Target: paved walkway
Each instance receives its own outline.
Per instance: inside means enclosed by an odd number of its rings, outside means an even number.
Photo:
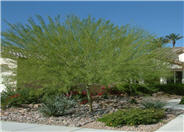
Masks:
[[[180,115],[173,120],[168,123],[156,131],[157,132],[184,132],[184,114]],[[168,100],[167,106],[166,104],[165,108],[170,108],[176,110],[184,110],[184,105],[179,104],[180,100],[181,99],[173,99],[169,101]]]
[[[1,125],[1,127],[0,132],[124,132],[122,131],[111,130],[95,129],[81,128],[73,127],[59,126],[43,125],[34,124],[22,123],[12,122],[0,121]]]
[[[184,114],[181,115],[177,117],[173,120],[168,123],[156,131],[157,132],[184,132]]]
[[[167,106],[166,104],[165,108],[169,108],[177,110],[184,110],[184,105],[179,104],[180,100],[181,99],[173,99],[169,101],[168,100]]]

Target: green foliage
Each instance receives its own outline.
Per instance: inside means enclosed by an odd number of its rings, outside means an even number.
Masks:
[[[34,89],[28,88],[18,89],[11,87],[7,87],[6,91],[2,91],[1,96],[1,105],[3,109],[4,109],[14,106],[21,106],[23,104],[40,103],[42,97],[44,93],[43,89]]]
[[[149,109],[162,109],[165,105],[165,103],[158,100],[145,100],[141,103],[144,108]]]
[[[11,97],[17,94],[12,88],[8,87],[7,86],[7,91],[2,91],[1,96],[1,105],[2,109],[5,109],[13,105],[14,105],[15,100]]]
[[[48,70],[48,74],[46,73],[44,75],[41,73],[45,72],[46,69],[43,69],[39,68],[43,65],[39,65],[32,63],[34,62],[30,63],[28,59],[23,58],[19,58],[18,61],[17,78],[17,87],[20,88],[29,88],[38,89],[42,89],[46,92],[43,94],[52,95],[60,93],[66,92],[66,89],[59,80],[55,80],[53,78],[54,84],[52,84],[52,81],[49,81],[52,76],[52,74],[56,74],[54,73],[50,74]],[[57,78],[59,79],[59,77]],[[53,76],[54,78],[54,75]]]
[[[155,91],[156,90],[152,87],[149,86],[149,85],[134,83],[128,83],[130,84],[127,83],[125,84],[123,84],[119,86],[118,87],[119,90],[126,93],[131,96],[139,95],[150,94],[154,93]]]
[[[167,34],[166,39],[168,39],[171,43],[172,41],[173,47],[175,47],[175,45],[176,41],[183,38],[184,37],[179,34],[172,33],[168,35]]]
[[[180,104],[184,104],[184,98],[183,96],[180,102]]]
[[[105,115],[101,118],[98,119],[98,121],[104,122],[107,126],[118,127],[118,126],[129,125],[136,125],[147,124],[151,124],[159,122],[161,119],[165,117],[165,111],[160,109],[146,109],[134,108],[130,108],[132,109],[117,110],[119,111],[109,114]]]
[[[119,95],[123,93],[123,92],[121,88],[120,89],[119,85],[117,86],[113,85],[115,86],[111,86],[109,85],[107,89],[107,91],[108,93],[114,95],[112,94]]]
[[[76,102],[70,98],[67,97],[63,95],[59,96],[53,97],[47,97],[43,103],[42,108],[41,106],[40,110],[44,115],[49,116],[61,116],[69,113],[66,113],[70,111],[69,110],[75,106]]]
[[[2,33],[3,38],[2,41],[3,57],[7,57],[18,60],[18,87],[23,87],[27,84],[34,83],[47,91],[51,89],[58,90],[59,94],[65,92],[72,90],[72,86],[75,86],[79,84],[83,84],[87,92],[88,100],[91,100],[89,88],[95,84],[106,85],[125,82],[128,83],[132,80],[142,80],[162,76],[166,76],[168,73],[168,65],[162,62],[169,58],[169,49],[159,49],[154,44],[152,40],[155,37],[141,29],[135,28],[128,26],[117,26],[108,21],[101,19],[96,20],[90,16],[84,19],[81,19],[75,16],[70,16],[65,19],[63,23],[60,23],[60,17],[55,17],[55,19],[48,17],[49,22],[46,24],[41,16],[37,16],[38,23],[31,18],[28,20],[28,24],[25,25],[21,24],[12,24],[8,23],[10,29]]]
[[[49,24],[45,24],[43,19],[39,16],[36,16],[41,24],[36,24],[32,18],[28,19],[29,25],[19,25],[9,24],[10,28],[7,32],[3,32],[2,34],[4,38],[2,42],[4,50],[3,55],[9,55],[11,54],[6,54],[10,47],[14,52],[18,52],[24,56],[25,56],[25,60],[21,60],[22,77],[20,77],[20,80],[25,80],[26,76],[25,74],[30,75],[25,70],[29,69],[32,76],[29,76],[29,80],[47,80],[47,86],[49,85],[57,87],[62,86],[63,89],[68,88],[79,83],[89,84],[87,85],[102,83],[111,83],[128,80],[129,78],[134,79],[143,79],[149,75],[157,75],[160,70],[157,66],[162,67],[162,63],[155,63],[154,58],[159,55],[153,47],[152,41],[153,37],[148,33],[140,29],[123,26],[119,27],[114,25],[108,21],[102,20],[103,19],[96,20],[90,17],[82,20],[75,16],[68,16],[62,25],[59,21],[59,17],[56,17],[53,21],[49,16]],[[24,50],[20,48],[24,46]]]
[[[159,46],[157,47],[162,47],[166,44],[170,42],[169,41],[167,38],[163,37],[160,37],[153,40],[153,42],[157,45]]]
[[[153,86],[158,89],[160,91],[162,91],[169,94],[184,95],[184,84],[158,84]]]

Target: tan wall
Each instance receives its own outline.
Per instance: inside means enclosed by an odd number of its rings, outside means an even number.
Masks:
[[[1,72],[0,77],[0,92],[1,92],[6,89],[5,83],[12,85],[16,85],[16,81],[11,81],[8,79],[12,76],[14,76],[17,75],[13,73],[13,71],[17,66],[16,62],[14,60],[6,58],[0,58],[0,74]]]

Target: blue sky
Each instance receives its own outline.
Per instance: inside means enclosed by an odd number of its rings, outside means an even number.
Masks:
[[[34,15],[39,14],[45,18],[49,16],[53,17],[59,14],[63,17],[67,15],[73,14],[78,16],[82,18],[86,17],[90,15],[96,18],[103,18],[109,20],[113,23],[117,25],[123,25],[128,24],[142,28],[154,34],[159,36],[163,36],[167,35],[171,33],[178,33],[184,36],[184,2],[180,1],[176,2],[163,2],[159,1],[151,2],[146,1],[138,2],[132,2],[134,1],[128,2],[123,1],[115,2],[88,2],[90,1],[82,2],[71,2],[73,1],[67,2],[62,1],[54,2],[43,2],[39,1],[25,2],[13,2],[8,1],[4,2],[1,2],[2,20],[7,20],[8,22],[13,23],[25,23],[29,17],[34,17]],[[182,40],[177,41],[177,46],[184,46],[184,39],[180,39]],[[7,28],[7,25],[2,21],[2,29],[4,32]]]

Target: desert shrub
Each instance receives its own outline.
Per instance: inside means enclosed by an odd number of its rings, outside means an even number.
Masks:
[[[108,126],[116,127],[126,125],[136,125],[147,124],[151,124],[159,122],[161,119],[165,117],[165,111],[161,109],[146,109],[134,108],[130,108],[132,109],[117,110],[119,111],[109,114],[105,115],[101,118],[98,119],[98,121],[103,122]]]
[[[18,93],[20,93],[20,98],[22,99],[22,103],[28,104],[35,103],[40,103],[41,101],[41,99],[44,94],[44,89],[40,88],[41,89],[33,89],[27,88],[29,89],[23,89],[19,91],[18,89]]]
[[[157,89],[149,84],[139,84],[137,88],[137,91],[139,91],[144,94],[149,94],[149,95],[154,93],[159,91],[157,90],[159,89]]]
[[[8,108],[14,106],[21,106],[23,104],[40,103],[42,97],[44,93],[43,89],[36,89],[26,88],[16,89],[11,87],[7,87],[6,91],[3,91],[1,94],[1,105],[3,109]]]
[[[154,93],[155,91],[155,89],[154,88],[144,84],[130,83],[129,83],[122,85],[118,86],[118,89],[125,93],[126,93],[131,96],[137,95],[150,94]]]
[[[117,86],[113,85],[109,85],[107,88],[107,92],[112,95],[121,95],[124,91],[120,88]]]
[[[69,97],[63,96],[65,95],[61,95],[59,96],[54,97],[49,97],[45,99],[43,103],[41,109],[40,107],[40,112],[41,112],[46,116],[61,116],[69,113],[72,107],[73,108],[75,106],[76,102]]]
[[[93,96],[104,96],[108,94],[108,90],[106,86],[97,84],[92,85],[89,89],[92,97]],[[87,95],[87,94],[86,90],[84,90],[80,93],[83,95]]]
[[[165,103],[158,100],[145,100],[141,102],[142,106],[147,109],[152,109],[150,108],[158,109],[162,109],[165,105]]]
[[[180,102],[180,104],[184,104],[184,96],[183,96]]]
[[[108,95],[111,93],[107,90],[109,90],[109,88],[103,85],[96,85],[98,84],[91,86],[89,90],[90,90],[90,94],[92,97],[99,96],[103,97],[104,98],[108,98]],[[75,90],[70,90],[69,92],[64,95],[68,96],[72,96],[72,98],[81,100],[81,103],[84,104],[86,104],[82,102],[86,102],[87,96],[87,92],[84,88],[80,87],[82,88],[76,88],[77,86],[70,88]]]
[[[2,91],[1,96],[1,105],[2,109],[8,108],[9,107],[13,105],[14,105],[15,99],[14,98],[18,97],[18,95],[12,87],[10,88],[11,87],[7,87],[6,91]]]
[[[184,84],[158,84],[154,86],[156,88],[160,91],[162,91],[166,93],[180,95],[184,95]]]

